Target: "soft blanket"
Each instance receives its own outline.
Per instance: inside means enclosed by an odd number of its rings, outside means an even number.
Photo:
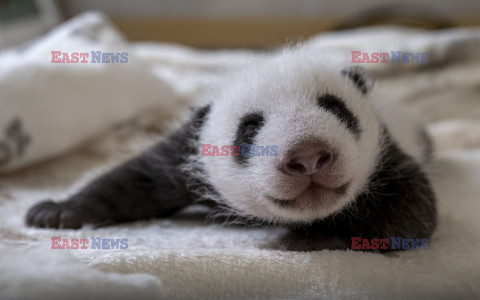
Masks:
[[[428,53],[428,62],[361,64],[377,76],[376,93],[387,101],[399,101],[421,114],[434,138],[436,149],[435,158],[427,168],[439,200],[439,225],[427,249],[391,253],[386,255],[348,251],[325,251],[302,253],[273,250],[276,238],[284,231],[280,228],[259,228],[231,227],[203,222],[206,212],[199,208],[192,208],[170,220],[151,220],[98,229],[62,230],[25,228],[23,217],[29,206],[45,198],[59,199],[73,192],[94,176],[159,140],[173,128],[188,106],[199,103],[226,78],[226,73],[261,58],[262,54],[245,51],[202,51],[160,43],[128,43],[101,14],[91,13],[79,17],[61,26],[48,35],[21,49],[14,49],[0,54],[0,168],[5,173],[0,179],[0,299],[11,299],[157,298],[174,299],[371,299],[419,299],[433,296],[437,299],[471,299],[480,297],[480,218],[480,64],[480,28],[456,29],[432,32],[400,28],[375,28],[323,34],[305,42],[318,52],[319,58],[344,63],[352,61],[351,51]],[[124,64],[51,64],[51,52],[56,50],[67,52],[79,51],[128,52],[129,62]],[[128,239],[128,249],[52,249],[52,237],[87,239],[97,238],[108,239]]]

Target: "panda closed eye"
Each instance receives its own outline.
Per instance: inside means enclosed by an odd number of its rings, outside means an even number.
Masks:
[[[361,131],[357,117],[350,111],[342,100],[336,96],[328,93],[317,97],[317,103],[320,108],[324,109],[333,114],[343,123],[347,126],[347,127],[357,139],[359,138]]]
[[[239,123],[234,142],[234,146],[235,145],[239,147],[243,144],[253,144],[255,138],[259,131],[265,123],[263,114],[260,112],[255,112],[244,115],[241,119]],[[248,156],[235,156],[236,161],[241,165],[246,164]]]

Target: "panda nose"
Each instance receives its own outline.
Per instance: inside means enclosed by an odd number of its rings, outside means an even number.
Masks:
[[[332,151],[325,149],[307,149],[305,150],[301,150],[291,154],[285,161],[283,168],[285,172],[291,175],[299,177],[302,176],[308,176],[322,171],[326,169],[331,163],[333,159]]]

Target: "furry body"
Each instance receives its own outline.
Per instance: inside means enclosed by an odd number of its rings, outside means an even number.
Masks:
[[[100,225],[156,217],[165,217],[195,202],[212,203],[224,211],[242,218],[268,224],[282,224],[291,230],[281,241],[282,249],[294,250],[348,249],[351,237],[376,238],[429,238],[436,225],[435,197],[421,166],[429,154],[428,140],[421,125],[408,115],[399,122],[387,114],[370,95],[373,82],[360,68],[340,70],[319,62],[316,56],[300,49],[282,51],[241,72],[217,96],[215,100],[194,112],[190,121],[172,135],[151,149],[93,181],[77,194],[62,202],[45,201],[31,208],[27,214],[26,221],[28,225],[56,228],[79,228],[87,222]],[[279,156],[200,156],[200,144],[227,145],[253,144],[258,145],[278,145]]]

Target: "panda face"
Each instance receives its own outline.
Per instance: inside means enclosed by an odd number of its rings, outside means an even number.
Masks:
[[[309,222],[326,217],[342,209],[366,189],[369,178],[374,171],[381,149],[381,126],[368,97],[368,80],[356,69],[344,71],[321,64],[315,56],[302,53],[296,51],[283,52],[265,62],[247,69],[235,79],[211,105],[211,111],[200,133],[200,143],[221,146],[246,144],[264,147],[275,147],[279,151],[249,156],[204,156],[200,158],[210,183],[220,195],[223,202],[239,214],[273,222]]]

